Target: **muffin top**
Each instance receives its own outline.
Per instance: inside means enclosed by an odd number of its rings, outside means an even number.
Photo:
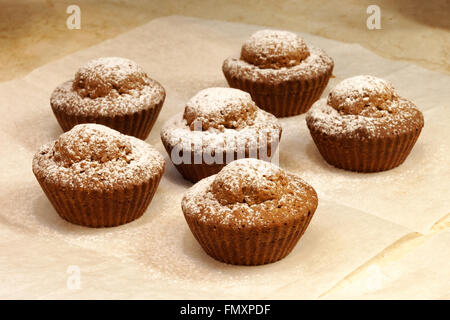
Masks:
[[[248,146],[253,145],[257,146],[259,142],[265,139],[269,141],[280,138],[281,126],[275,116],[258,108],[248,93],[237,89],[216,87],[205,89],[197,93],[187,104],[183,113],[179,113],[167,121],[161,132],[161,139],[172,146],[177,145],[185,150],[202,152],[206,147],[219,151],[235,149],[241,144]]]
[[[233,76],[250,80],[273,83],[301,79],[307,79],[312,78],[319,74],[330,72],[334,65],[333,60],[322,50],[311,46],[307,46],[303,39],[294,33],[285,31],[271,30],[262,30],[253,34],[242,46],[240,58],[230,57],[225,60],[223,64],[223,70]]]
[[[165,92],[162,86],[157,82],[148,77],[141,67],[131,60],[117,57],[106,57],[90,61],[77,71],[73,80],[67,81],[56,88],[52,94],[50,102],[53,108],[74,115],[97,116],[109,116],[129,114],[137,111],[154,107],[165,99]]]
[[[309,127],[329,135],[342,135],[361,138],[377,137],[401,134],[422,128],[424,124],[423,115],[412,102],[399,96],[392,84],[385,80],[367,75],[361,75],[345,79],[329,92],[328,99],[322,99],[316,102],[306,116],[306,120]]]
[[[309,51],[303,39],[293,33],[285,31],[265,30],[260,30],[252,35],[244,44],[241,49],[241,59],[262,69],[268,68],[277,69],[291,67],[297,65],[310,55]]]
[[[117,189],[125,189],[144,182],[163,173],[165,165],[162,155],[148,144],[139,139],[122,134],[105,126],[97,124],[80,124],[63,134],[56,140],[42,146],[33,159],[33,171],[35,175],[51,183],[64,188],[103,191]]]
[[[187,191],[182,200],[182,207],[184,214],[193,216],[206,223],[227,225],[233,228],[254,227],[269,227],[305,217],[316,209],[318,202],[317,195],[313,188],[297,176],[286,172],[274,164],[256,159],[248,158],[234,161],[227,165],[217,174],[201,180]]]

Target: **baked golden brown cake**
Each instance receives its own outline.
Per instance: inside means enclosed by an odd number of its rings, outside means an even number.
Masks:
[[[164,171],[165,164],[162,155],[145,142],[134,137],[124,135],[103,125],[93,124],[80,124],[60,136],[57,140],[42,146],[33,159],[33,171],[44,192],[60,216],[71,223],[92,227],[112,227],[130,222],[140,217],[146,210],[156,190]]]
[[[90,61],[76,72],[74,79],[65,82],[56,88],[52,94],[50,101],[52,109],[62,129],[67,131],[77,124],[84,123],[97,123],[102,124],[128,135],[132,135],[142,139],[147,138],[159,114],[165,99],[165,90],[159,83],[148,77],[141,67],[131,60],[117,57],[108,57]]]
[[[282,128],[277,119],[272,115],[258,108],[251,98],[249,94],[240,90],[229,88],[208,88],[197,93],[187,104],[183,113],[179,113],[167,121],[161,131],[161,139],[173,163],[185,179],[195,182],[220,171],[225,165],[233,160],[251,157],[269,161],[275,152],[281,137]]]
[[[423,115],[412,102],[399,96],[390,82],[371,76],[356,76],[345,80],[338,84],[329,94],[328,99],[322,99],[315,103],[307,115],[306,121],[312,137],[323,158],[330,164],[336,167],[352,171],[367,172],[374,172],[386,170],[399,166],[408,156],[419,136],[424,123]]]
[[[230,87],[237,88],[249,92],[258,106],[278,117],[283,117],[296,115],[306,112],[317,99],[319,99],[329,80],[334,66],[333,60],[322,50],[305,44],[304,40],[292,32],[269,30],[261,30],[252,35],[242,46],[240,58],[229,57],[224,61],[222,69]]]
[[[258,265],[270,263],[280,260],[290,253],[308,226],[318,204],[317,194],[313,188],[296,175],[288,173],[271,163],[255,159],[241,159],[230,163],[217,174],[200,181],[188,190],[183,197],[181,206],[188,225],[194,236],[208,255],[222,262],[239,265]]]

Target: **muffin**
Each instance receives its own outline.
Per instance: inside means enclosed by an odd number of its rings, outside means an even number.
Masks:
[[[90,61],[76,72],[74,79],[64,82],[53,91],[50,101],[52,109],[62,129],[66,132],[76,125],[82,123],[97,123],[102,124],[128,135],[132,135],[141,139],[147,138],[159,114],[165,99],[165,90],[159,83],[148,77],[141,67],[131,60],[117,57],[108,57]]]
[[[156,190],[164,171],[165,165],[162,155],[145,142],[134,137],[124,135],[103,125],[95,124],[80,124],[60,136],[57,140],[44,145],[33,157],[33,172],[46,195],[60,216],[71,223],[91,227],[112,227],[130,222],[142,216],[149,204]]]
[[[409,154],[419,136],[424,123],[423,115],[412,102],[399,96],[392,84],[387,81],[371,76],[363,75],[346,79],[340,83],[329,93],[328,98],[316,102],[306,116],[306,121],[312,137],[320,153],[327,162],[335,167],[358,172],[377,172],[391,169],[402,164]]]
[[[194,236],[206,253],[215,259],[231,264],[240,265],[258,265],[270,263],[280,260],[289,254],[305,231],[318,205],[317,194],[313,188],[296,175],[288,173],[271,163],[255,159],[242,159],[230,163],[217,174],[200,181],[189,189],[184,195],[181,205],[187,223]]]
[[[273,115],[258,108],[248,93],[233,88],[208,88],[197,93],[187,104],[183,112],[176,115],[167,121],[161,132],[161,138],[172,162],[185,179],[195,182],[218,172],[228,163],[234,160],[242,158],[257,158],[270,161],[277,148],[281,136],[282,128],[278,121]]]
[[[240,58],[229,57],[224,61],[222,69],[230,87],[237,88],[249,92],[258,106],[278,117],[294,116],[306,112],[317,99],[319,99],[329,80],[334,66],[333,60],[321,49],[308,45],[298,35],[286,31],[262,30],[253,34],[242,46]]]

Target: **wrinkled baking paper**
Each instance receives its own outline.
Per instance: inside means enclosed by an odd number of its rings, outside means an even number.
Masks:
[[[0,298],[237,298],[318,298],[346,276],[394,242],[412,232],[425,232],[436,221],[449,212],[450,160],[448,119],[450,115],[446,104],[450,97],[448,90],[449,77],[408,64],[383,59],[354,44],[346,44],[302,33],[308,43],[324,48],[335,60],[335,79],[331,80],[327,90],[345,77],[360,74],[372,74],[392,81],[402,95],[416,102],[425,115],[425,128],[409,158],[401,167],[384,173],[368,174],[350,173],[330,167],[322,160],[307,131],[303,116],[282,119],[283,131],[279,154],[280,166],[299,174],[314,186],[319,195],[319,206],[308,230],[290,255],[277,263],[256,267],[232,266],[215,261],[204,253],[191,234],[184,220],[180,207],[181,195],[191,184],[181,178],[170,162],[160,141],[159,132],[164,121],[174,114],[183,110],[186,101],[198,91],[210,86],[227,86],[221,70],[222,61],[228,56],[238,54],[242,42],[253,32],[262,27],[174,16],[155,20],[134,30],[36,69],[24,78],[0,84],[0,104],[4,111],[0,123],[0,158],[2,162],[0,206]],[[49,95],[58,84],[72,77],[79,66],[91,59],[104,56],[120,56],[133,59],[165,87],[168,96],[148,141],[166,156],[167,169],[153,200],[143,217],[127,225],[105,229],[91,229],[70,224],[59,218],[40,188],[32,173],[31,160],[39,146],[58,137],[62,132],[49,107]],[[80,273],[79,289],[73,287],[73,269]]]
[[[352,283],[341,289],[324,296],[325,299],[353,299],[357,297],[360,299],[450,299],[450,252],[449,248],[450,242],[450,231],[445,231],[433,236],[415,250],[411,251],[399,260],[386,266],[373,265],[369,269],[366,277]]]

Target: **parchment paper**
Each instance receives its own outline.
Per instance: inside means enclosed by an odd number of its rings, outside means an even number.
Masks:
[[[360,281],[354,282],[340,290],[324,296],[325,299],[351,299],[356,297],[362,299],[450,299],[450,286],[449,282],[450,272],[450,253],[449,249],[450,239],[450,231],[445,231],[432,237],[418,248],[404,256],[403,258],[396,262],[384,267],[374,266],[370,268],[368,276]],[[416,281],[420,278],[420,282]]]
[[[4,112],[0,122],[1,163],[0,228],[0,297],[9,298],[316,298],[331,288],[340,280],[395,241],[414,231],[424,232],[437,220],[449,212],[450,154],[447,138],[450,133],[446,121],[450,115],[445,105],[450,98],[448,90],[449,77],[407,64],[385,60],[356,45],[342,43],[302,33],[308,42],[323,48],[335,59],[336,67],[330,86],[351,75],[368,73],[393,81],[401,94],[416,102],[425,113],[425,128],[406,164],[389,172],[373,174],[355,174],[332,168],[323,161],[313,145],[302,116],[282,120],[283,132],[280,148],[280,166],[299,173],[319,192],[319,207],[308,230],[292,253],[281,262],[259,267],[242,267],[226,265],[209,258],[198,245],[186,225],[180,207],[181,195],[191,184],[183,180],[171,164],[160,141],[159,132],[164,121],[184,108],[185,102],[200,89],[213,86],[227,86],[221,70],[221,63],[227,56],[238,53],[242,42],[253,32],[261,27],[174,16],[155,20],[130,32],[37,69],[24,78],[0,84],[0,106]],[[88,60],[103,56],[122,56],[135,60],[166,88],[167,98],[157,122],[147,140],[166,156],[167,169],[151,205],[143,217],[127,225],[108,229],[91,229],[72,225],[59,218],[42,192],[31,171],[31,160],[38,147],[62,133],[50,109],[49,96],[56,85],[72,77],[77,68]],[[72,265],[80,267],[82,285],[80,290],[69,290],[66,285],[67,268]]]

